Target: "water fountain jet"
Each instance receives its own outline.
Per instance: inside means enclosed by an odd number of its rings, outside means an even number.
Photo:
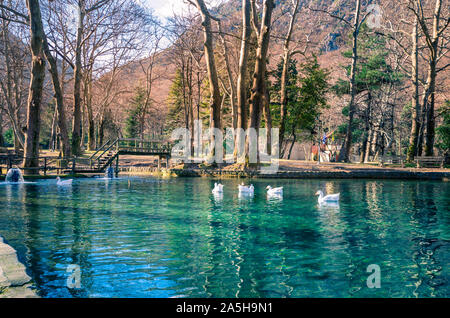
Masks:
[[[114,178],[114,168],[111,166],[109,166],[106,171],[105,173],[105,177],[110,179]]]
[[[12,168],[8,170],[5,180],[6,182],[13,183],[23,183],[24,181],[24,179],[21,170],[17,167],[12,167]]]

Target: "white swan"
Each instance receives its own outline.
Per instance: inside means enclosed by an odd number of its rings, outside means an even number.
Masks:
[[[216,194],[223,193],[223,186],[224,185],[220,184],[215,183],[214,185],[215,185],[213,190],[212,191],[213,194]]]
[[[238,186],[239,192],[239,193],[252,194],[254,193],[254,187],[253,185],[247,186],[243,185],[245,184],[243,182],[242,184]]]
[[[59,176],[55,179],[57,180],[57,185],[60,186],[65,186],[72,185],[72,183],[73,179],[63,180],[61,180]]]
[[[317,191],[315,195],[317,195],[320,197],[318,199],[319,203],[330,202],[338,202],[340,198],[340,193],[336,194],[333,194],[324,196],[323,192],[320,190],[318,191]]]
[[[267,191],[267,194],[270,196],[282,196],[283,194],[283,187],[273,188],[270,185],[266,187]]]

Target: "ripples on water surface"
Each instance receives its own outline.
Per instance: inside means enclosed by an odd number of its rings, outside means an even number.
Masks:
[[[450,183],[435,182],[288,180],[270,180],[271,186],[284,186],[284,199],[266,199],[265,190],[268,180],[254,180],[255,198],[239,197],[237,191],[238,180],[224,180],[224,196],[211,195],[214,179],[131,179],[131,184],[126,178],[109,181],[98,179],[76,179],[72,187],[57,187],[54,180],[29,184],[0,186],[0,233],[19,253],[20,258],[27,266],[42,297],[449,297],[450,229]],[[313,194],[319,189],[341,194],[341,204],[332,206],[319,206]],[[82,272],[80,291],[66,288],[68,264],[79,264]],[[371,264],[378,264],[381,269],[381,289],[368,289],[366,268]]]

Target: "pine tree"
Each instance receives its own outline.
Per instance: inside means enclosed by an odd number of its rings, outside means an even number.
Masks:
[[[297,70],[296,61],[291,59],[288,70],[287,103],[286,133],[290,134],[293,139],[289,151],[289,156],[296,141],[297,141],[298,134],[302,132],[309,132],[311,136],[315,131],[316,121],[322,109],[327,108],[326,94],[329,89],[328,79],[329,73],[320,67],[315,55],[300,66],[300,71]],[[277,102],[271,104],[271,108],[274,115],[272,119],[275,126],[280,124],[280,98],[279,94],[281,82],[282,62],[281,62],[274,73],[275,82],[270,88],[272,99]]]
[[[371,142],[370,138],[371,130],[373,124],[371,119],[374,115],[376,104],[382,103],[377,98],[385,87],[389,85],[397,85],[401,83],[404,74],[397,72],[387,63],[389,53],[385,50],[386,40],[380,35],[371,33],[369,28],[364,24],[361,28],[358,45],[359,57],[359,62],[356,66],[355,82],[354,86],[355,94],[366,93],[365,108],[355,103],[354,107],[356,116],[352,124],[352,143],[361,142],[361,155],[360,162],[367,161],[368,157],[366,154],[367,149]],[[350,95],[350,81],[340,79],[333,87],[334,92],[339,96]],[[338,127],[337,131],[339,135],[344,136],[347,130],[348,124],[346,123]],[[347,58],[352,58],[352,51],[347,51],[342,54]],[[342,113],[344,116],[348,116],[349,111],[349,107],[344,107]],[[349,64],[346,68],[348,74],[350,75],[351,67]]]
[[[185,127],[184,122],[185,118],[184,113],[183,92],[182,79],[182,75],[180,70],[176,70],[175,77],[169,92],[168,99],[167,98],[168,111],[165,128],[166,132],[169,133],[175,129],[179,127]]]
[[[436,129],[437,131],[437,148],[441,150],[445,155],[449,155],[450,153],[450,101],[448,100],[447,100],[444,107],[443,116],[443,123]]]
[[[131,107],[128,111],[128,115],[126,119],[125,126],[125,134],[126,138],[136,138],[143,137],[144,128],[142,124],[145,117],[143,104],[145,100],[145,93],[142,87],[137,87],[135,94],[131,101]]]

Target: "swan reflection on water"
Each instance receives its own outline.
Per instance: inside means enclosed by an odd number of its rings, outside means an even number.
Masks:
[[[238,197],[240,202],[248,202],[253,201],[254,195],[254,193],[252,192],[239,192]]]
[[[339,212],[340,210],[340,204],[337,200],[337,202],[324,202],[318,203],[317,207],[320,212]]]
[[[270,203],[275,203],[283,201],[283,195],[281,194],[269,194],[268,192],[267,197],[267,201]]]
[[[214,199],[216,203],[221,203],[223,200],[223,192],[214,192],[213,195]]]

